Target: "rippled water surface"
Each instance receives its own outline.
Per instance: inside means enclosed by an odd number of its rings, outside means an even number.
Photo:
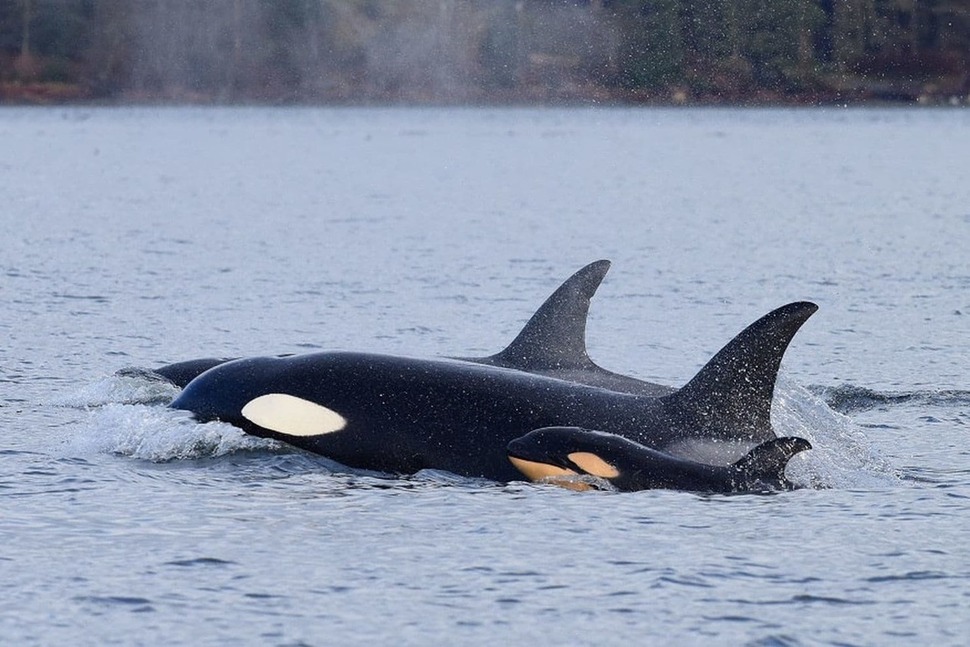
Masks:
[[[527,644],[963,644],[970,632],[970,262],[969,112],[956,110],[331,110],[251,109],[0,109],[0,295],[0,588],[0,636],[5,644]],[[787,356],[772,415],[778,432],[809,437],[816,449],[793,461],[788,473],[805,488],[779,495],[704,496],[682,492],[578,493],[523,483],[500,485],[429,471],[403,480],[358,473],[217,424],[200,425],[164,406],[177,390],[114,371],[192,358],[350,349],[420,356],[486,354],[499,350],[562,279],[598,257],[615,261],[593,304],[589,329],[590,354],[605,367],[653,381],[679,386],[740,329],[778,304],[809,298],[822,307],[797,336]]]

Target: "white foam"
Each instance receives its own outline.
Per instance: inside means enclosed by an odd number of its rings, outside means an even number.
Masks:
[[[180,392],[178,387],[166,380],[149,372],[138,372],[133,370],[124,374],[114,374],[78,388],[59,397],[51,403],[54,405],[77,408],[86,408],[99,407],[114,403],[139,404],[169,404]]]
[[[276,448],[278,444],[273,441],[252,436],[229,424],[216,422],[200,424],[186,412],[168,408],[134,404],[111,403],[91,411],[88,419],[84,421],[70,442],[74,449],[83,451],[113,453],[156,462],[221,456],[239,451]]]
[[[895,468],[871,446],[862,429],[849,418],[832,410],[821,400],[805,388],[780,375],[776,385],[772,410],[772,423],[777,436],[795,436],[807,439],[812,443],[813,449],[795,456],[791,461],[786,472],[791,480],[801,486],[847,489],[880,487],[898,483],[900,479]]]

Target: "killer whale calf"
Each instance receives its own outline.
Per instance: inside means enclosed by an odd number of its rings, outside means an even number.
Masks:
[[[680,458],[648,447],[618,435],[571,427],[550,427],[535,430],[509,443],[507,450],[511,463],[531,480],[549,482],[570,489],[592,489],[596,482],[576,477],[590,476],[606,482],[611,488],[621,491],[636,491],[648,489],[673,489],[690,491],[722,493],[790,489],[794,487],[785,474],[785,468],[793,456],[812,447],[808,441],[797,437],[786,437],[769,440],[757,446],[735,463],[724,467]]]
[[[795,302],[772,311],[743,330],[720,351],[683,387],[678,390],[610,372],[591,362],[584,343],[589,302],[610,265],[600,260],[575,273],[543,304],[512,343],[500,353],[484,358],[422,359],[354,352],[326,352],[289,356],[198,360],[175,376],[186,383],[171,407],[192,412],[199,421],[223,420],[253,435],[277,439],[352,467],[394,473],[412,473],[428,467],[500,481],[521,480],[522,475],[507,458],[508,443],[536,429],[568,426],[610,433],[679,459],[728,466],[758,445],[776,438],[770,424],[770,409],[777,372],[784,353],[797,330],[818,308],[810,302]]]

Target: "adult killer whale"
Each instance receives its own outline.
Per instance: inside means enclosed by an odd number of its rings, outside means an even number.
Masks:
[[[794,302],[770,312],[737,335],[683,388],[674,389],[610,372],[595,365],[586,352],[585,333],[589,301],[610,265],[603,260],[579,270],[548,299],[506,350],[485,358],[421,359],[353,352],[325,352],[292,356],[202,360],[179,377],[188,383],[170,406],[192,412],[199,421],[223,420],[254,435],[273,438],[325,456],[350,467],[409,474],[428,467],[506,482],[522,478],[506,456],[506,447],[512,440],[543,427],[572,426],[615,434],[675,457],[728,466],[754,447],[776,437],[770,425],[771,401],[780,361],[793,336],[818,307],[808,302]]]
[[[571,489],[592,489],[599,481],[618,491],[634,491],[659,488],[724,493],[743,491],[793,489],[793,484],[786,478],[785,469],[793,455],[811,448],[809,441],[795,437],[776,438],[758,445],[737,462],[726,466],[712,465],[680,458],[650,448],[618,435],[570,427],[549,427],[535,430],[510,442],[507,448],[509,459],[522,473],[534,481],[546,481]]]
[[[600,260],[586,266],[567,279],[540,307],[512,343],[500,353],[482,358],[455,358],[474,363],[510,368],[627,393],[656,396],[667,395],[677,389],[610,372],[598,366],[590,359],[586,350],[585,337],[590,301],[609,269],[610,261]],[[239,358],[219,358],[211,357],[178,362],[154,369],[150,372],[182,389],[197,376],[209,369]],[[288,357],[292,355],[279,355],[275,357]]]

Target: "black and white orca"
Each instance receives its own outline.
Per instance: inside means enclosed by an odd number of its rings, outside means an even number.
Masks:
[[[550,482],[568,489],[589,490],[602,481],[618,491],[636,491],[648,489],[670,489],[722,493],[793,489],[793,484],[786,478],[785,469],[790,459],[798,453],[812,448],[808,441],[797,437],[786,437],[769,440],[757,446],[735,463],[725,466],[709,464],[677,457],[648,447],[618,435],[570,427],[552,427],[535,430],[511,442],[507,448],[509,459],[515,467],[532,481]]]
[[[199,421],[222,420],[257,436],[274,438],[352,467],[394,473],[412,473],[427,467],[501,481],[521,480],[522,475],[508,460],[505,447],[513,440],[539,428],[568,426],[615,434],[673,457],[724,466],[734,463],[755,447],[776,438],[770,423],[771,402],[780,361],[793,336],[818,307],[808,302],[794,302],[770,312],[737,335],[684,387],[676,389],[613,373],[594,364],[584,344],[589,303],[609,267],[609,261],[598,261],[574,274],[543,304],[512,343],[500,353],[484,358],[421,359],[353,352],[324,352],[292,356],[197,360],[158,369],[185,389],[170,406],[192,412]]]

